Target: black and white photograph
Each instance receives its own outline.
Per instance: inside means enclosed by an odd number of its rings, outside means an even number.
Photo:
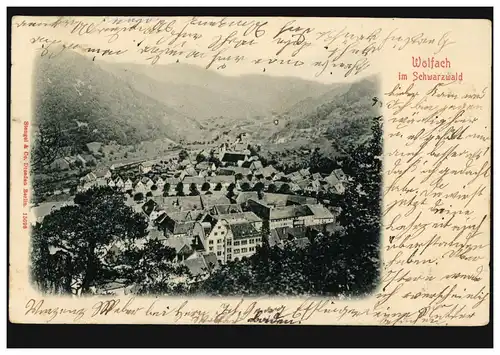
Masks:
[[[354,81],[329,84],[293,77],[272,76],[267,73],[229,76],[197,65],[181,63],[154,65],[102,61],[67,50],[54,57],[40,55],[35,66],[32,169],[33,183],[32,210],[36,218],[31,228],[31,281],[43,293],[80,296],[91,295],[282,296],[325,295],[345,298],[369,296],[378,287],[380,267],[379,247],[381,207],[382,128],[377,76],[358,78]]]

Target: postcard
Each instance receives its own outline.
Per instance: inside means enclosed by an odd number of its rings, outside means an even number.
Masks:
[[[127,324],[370,325],[391,326],[478,326],[488,324],[490,301],[491,90],[492,24],[486,20],[368,18],[254,17],[42,17],[14,16],[12,24],[10,151],[9,312],[12,323]]]

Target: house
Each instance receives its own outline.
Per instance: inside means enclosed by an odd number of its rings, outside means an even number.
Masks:
[[[148,190],[145,185],[141,180],[136,180],[134,184],[134,193],[140,193],[145,194]]]
[[[215,171],[216,169],[216,167],[214,163],[213,162],[203,161],[199,163],[198,163],[195,168],[199,171]]]
[[[229,166],[236,166],[239,160],[240,161],[245,161],[248,159],[248,155],[240,152],[223,152],[225,153],[221,154],[220,161],[225,164]]]
[[[181,211],[186,211],[201,210],[203,209],[203,205],[201,200],[201,196],[180,196],[177,198],[178,204],[180,207]]]
[[[310,170],[309,168],[307,168],[299,170],[299,174],[303,176],[304,177],[309,177],[311,175]]]
[[[339,179],[335,173],[333,173],[326,177],[325,177],[323,181],[327,184],[328,188],[333,192],[342,195],[345,191],[345,187],[344,182]]]
[[[304,190],[310,193],[315,192],[317,192],[321,190],[321,183],[317,180],[313,180],[309,182]]]
[[[254,213],[250,211],[244,212],[232,212],[225,214],[213,215],[212,218],[216,220],[226,220],[232,223],[249,223],[253,225],[256,229],[260,231],[262,227],[263,220]]]
[[[80,155],[81,160],[85,166],[94,165],[95,165],[97,161],[95,157],[93,155],[87,154],[82,154],[84,155]]]
[[[133,169],[135,169],[140,165],[142,161],[135,161],[137,162],[118,163],[113,164],[110,166],[110,170],[113,171],[117,172],[118,171],[129,171]]]
[[[184,176],[189,176],[196,177],[198,174],[195,168],[191,166],[190,166],[183,168]]]
[[[110,169],[106,167],[100,167],[94,171],[94,173],[98,179],[99,178],[110,179],[112,176]]]
[[[201,281],[205,279],[215,270],[219,267],[219,263],[214,253],[203,253],[195,252],[185,260],[181,263],[187,267],[190,273],[195,279],[197,281]]]
[[[200,196],[202,204],[202,208],[206,210],[210,209],[215,206],[218,205],[225,205],[230,204],[230,200],[224,195],[220,194],[214,194],[210,195],[204,195]]]
[[[307,206],[301,205],[293,205],[289,206],[281,207],[270,209],[269,214],[269,225],[271,229],[282,227],[294,227],[310,225],[313,224],[307,221],[312,218],[313,214],[311,210]]]
[[[255,200],[259,200],[259,196],[258,192],[254,191],[241,191],[243,192],[239,192],[237,196],[234,199],[236,204],[242,205],[246,204],[247,201],[251,199]]]
[[[334,223],[336,218],[337,217],[324,206],[320,204],[307,204],[307,207],[312,211],[313,215],[312,222],[311,220],[309,225],[320,225]]]
[[[286,205],[301,205],[308,204],[310,205],[317,204],[317,200],[316,198],[298,195],[289,195],[287,198]]]
[[[243,257],[247,257],[255,253],[256,247],[261,245],[262,242],[260,232],[250,223],[242,219],[231,220],[224,218],[218,218],[205,239],[205,244],[208,248],[208,253],[215,253],[219,262],[223,264],[232,260],[238,260]]]
[[[191,220],[186,221],[177,219],[172,212],[167,214],[165,214],[164,218],[160,220],[158,228],[163,231],[165,235],[169,238],[172,236],[190,236],[196,222]]]
[[[342,182],[343,182],[347,181],[347,177],[343,171],[342,169],[336,169],[331,173],[333,174]]]
[[[120,190],[124,190],[124,182],[122,178],[121,177],[117,177],[115,180],[115,187]]]
[[[148,161],[140,163],[139,168],[140,173],[145,174],[151,171],[152,171],[153,167],[154,167],[155,163],[154,161]]]
[[[111,179],[107,179],[108,185],[109,187],[114,188],[116,187],[116,185],[115,181],[114,181]]]
[[[215,205],[210,209],[209,213],[212,215],[220,215],[227,214],[242,213],[243,211],[240,205],[236,204],[221,204],[219,205]]]
[[[165,180],[160,176],[158,175],[156,175],[151,179],[153,183],[157,186],[159,191],[163,190],[165,184]]]
[[[154,183],[151,179],[147,177],[143,177],[141,180],[142,184],[145,186],[147,191],[151,190],[151,188],[154,184]]]
[[[59,171],[63,171],[71,169],[70,168],[70,162],[64,158],[57,158],[49,166],[51,170]]]
[[[277,247],[283,248],[286,243],[292,243],[296,244],[299,248],[303,248],[307,247],[310,243],[309,236],[311,233],[311,228],[307,227],[297,227],[293,228],[287,227],[277,228],[272,230],[269,236],[268,241],[270,247],[279,246]]]
[[[126,191],[133,190],[133,183],[129,177],[124,183],[124,185],[123,190]]]
[[[312,175],[312,179],[320,181],[318,180],[322,180],[322,177],[320,173],[315,173],[313,174]]]
[[[87,143],[86,146],[89,152],[90,152],[93,154],[97,154],[101,148],[102,147],[102,143],[100,142],[90,142],[92,143]]]
[[[266,166],[266,167],[259,170],[266,179],[271,178],[279,172],[271,165],[268,166]]]
[[[252,174],[252,172],[249,168],[237,167],[225,167],[223,168],[219,168],[218,173],[220,175],[240,175],[241,177],[246,176]]]
[[[164,245],[174,249],[176,254],[174,262],[181,262],[188,258],[194,251],[191,246],[191,237],[186,235],[172,235],[163,241]]]
[[[83,184],[88,183],[94,183],[97,179],[97,177],[94,172],[90,172],[84,176],[80,178],[80,182]]]

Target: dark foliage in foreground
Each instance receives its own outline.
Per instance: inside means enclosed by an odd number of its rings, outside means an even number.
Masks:
[[[137,293],[161,294],[179,292],[183,286],[170,281],[175,278],[190,275],[186,269],[172,263],[176,251],[155,240],[145,241],[147,223],[143,215],[133,212],[131,207],[125,205],[123,195],[119,194],[107,187],[89,189],[75,196],[75,205],[67,206],[52,212],[44,218],[43,223],[35,225],[32,232],[31,261],[31,276],[34,283],[42,292],[81,295],[88,294],[112,281],[120,281],[124,286],[134,285]]]

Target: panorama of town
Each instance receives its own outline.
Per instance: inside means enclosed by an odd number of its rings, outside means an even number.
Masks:
[[[271,247],[277,246],[282,248],[285,242],[292,242],[304,248],[310,242],[306,235],[310,230],[334,232],[337,228],[336,218],[340,212],[332,200],[324,199],[325,196],[340,195],[344,193],[346,176],[341,169],[335,169],[328,174],[312,173],[307,169],[302,169],[286,174],[271,165],[265,166],[257,154],[251,152],[251,135],[243,132],[234,139],[229,139],[209,149],[192,149],[188,146],[153,160],[135,160],[107,165],[102,164],[102,142],[87,143],[88,154],[56,159],[50,166],[51,171],[63,172],[72,169],[75,165],[89,167],[89,172],[78,180],[77,185],[46,192],[52,198],[84,191],[95,186],[108,186],[123,193],[126,198],[126,204],[145,216],[149,224],[147,238],[161,241],[176,251],[175,262],[186,266],[191,274],[202,280],[221,265],[246,258],[254,254],[258,246],[265,242]],[[127,292],[118,279],[97,291],[103,294]],[[56,206],[48,204],[53,208],[39,208],[36,212],[36,221],[41,222],[51,209],[73,203],[68,199]],[[111,245],[109,252],[120,253],[120,243]]]

